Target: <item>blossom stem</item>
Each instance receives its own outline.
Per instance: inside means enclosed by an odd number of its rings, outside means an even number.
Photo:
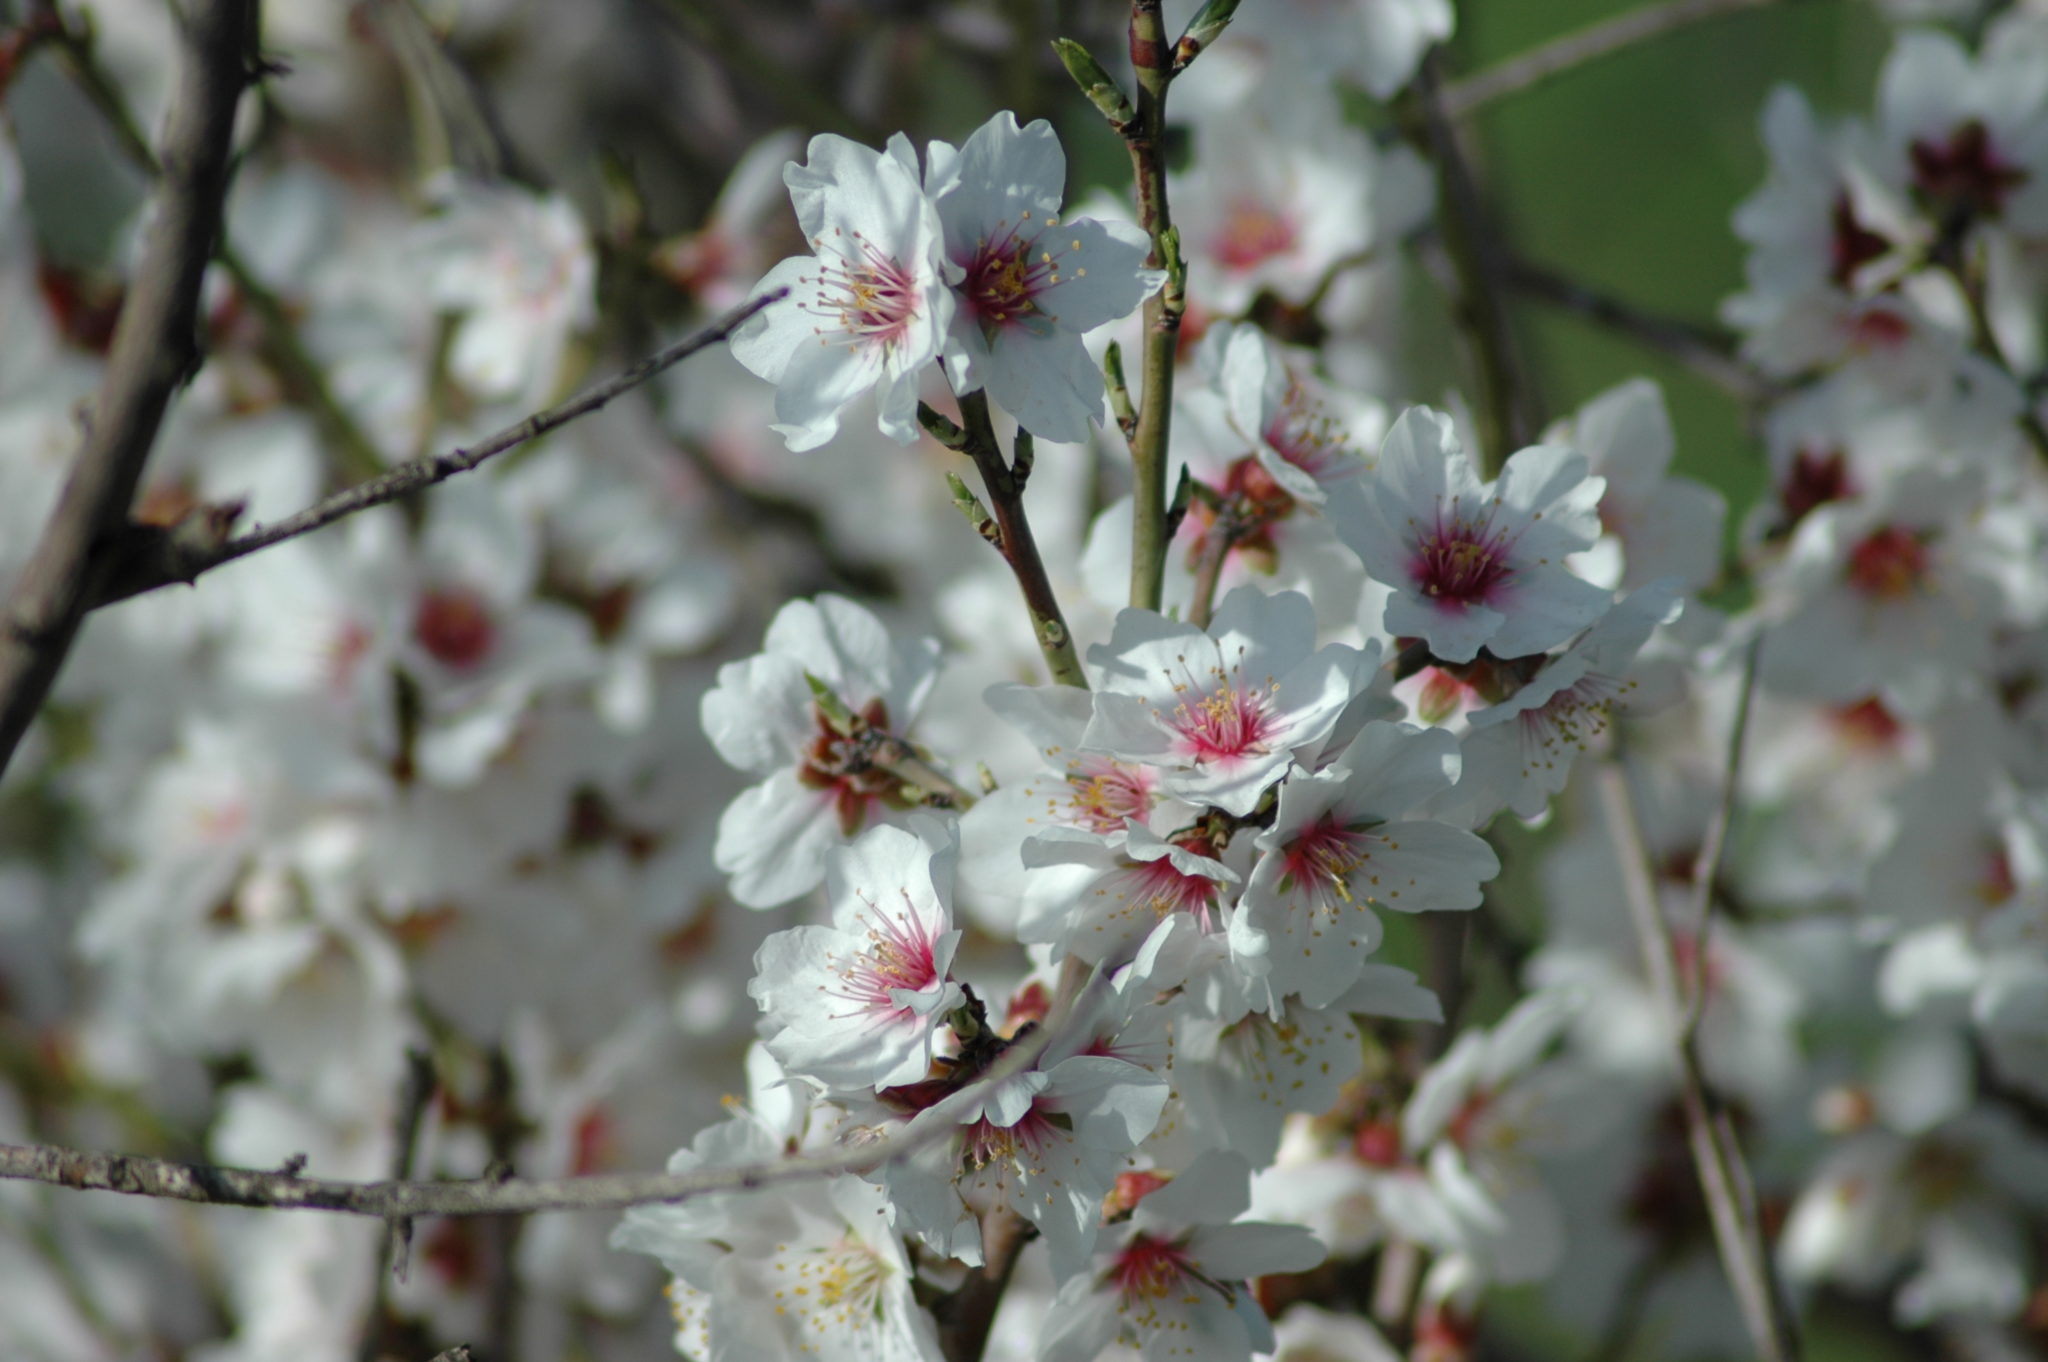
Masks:
[[[1564,35],[1445,88],[1443,104],[1447,116],[1458,119],[1500,98],[1520,93],[1602,57],[1667,35],[1690,25],[1748,9],[1762,8],[1780,0],[1668,0],[1661,4],[1642,7]]]
[[[985,392],[978,391],[959,397],[962,423],[956,424],[924,403],[919,404],[920,423],[940,443],[971,458],[980,474],[993,522],[992,529],[976,527],[1002,554],[1017,581],[1031,619],[1034,634],[1054,681],[1087,690],[1088,683],[1027,518],[1022,497],[1031,462],[1027,454],[1012,464],[1003,458],[994,430]]]
[[[1134,167],[1140,223],[1154,243],[1146,264],[1167,271],[1166,283],[1144,303],[1140,406],[1131,446],[1134,468],[1134,502],[1129,604],[1156,611],[1161,607],[1167,539],[1167,453],[1177,344],[1184,306],[1184,271],[1168,202],[1164,140],[1166,96],[1173,76],[1173,47],[1166,36],[1160,0],[1132,0],[1128,43],[1137,79],[1136,113],[1123,132]]]
[[[1237,514],[1233,503],[1227,502],[1218,511],[1204,538],[1196,566],[1187,619],[1196,627],[1206,629],[1211,620],[1222,568],[1230,553],[1243,535],[1244,527]]]
[[[1602,812],[1624,876],[1625,894],[1651,989],[1666,1022],[1676,1060],[1689,1144],[1719,1250],[1751,1340],[1764,1362],[1796,1362],[1800,1354],[1798,1335],[1773,1277],[1752,1182],[1731,1120],[1705,1085],[1696,1038],[1684,1029],[1685,1007],[1674,940],[1658,903],[1647,844],[1635,814],[1630,780],[1617,760],[1603,764],[1597,777]]]

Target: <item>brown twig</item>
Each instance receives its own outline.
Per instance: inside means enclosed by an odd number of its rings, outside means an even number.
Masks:
[[[829,1153],[791,1157],[770,1163],[696,1169],[686,1173],[623,1173],[540,1179],[486,1177],[468,1180],[352,1182],[302,1177],[297,1171],[230,1168],[37,1145],[0,1144],[0,1180],[22,1180],[81,1190],[100,1190],[203,1204],[363,1215],[389,1221],[428,1216],[498,1216],[574,1210],[602,1210],[681,1200],[713,1193],[746,1191],[876,1170],[951,1135],[955,1128],[936,1121],[927,1127]],[[989,1093],[1036,1065],[1059,1035],[1080,991],[1078,985],[1046,1025],[1014,1045],[977,1081],[976,1088]]]
[[[1629,779],[1618,761],[1602,765],[1597,780],[1602,811],[1614,844],[1647,977],[1671,1038],[1690,1148],[1722,1260],[1751,1339],[1764,1362],[1798,1362],[1799,1338],[1772,1272],[1753,1187],[1732,1121],[1705,1085],[1696,1039],[1685,1027],[1687,1005],[1670,928],[1658,904],[1647,846],[1636,818]]]
[[[379,476],[338,492],[287,518],[236,537],[193,535],[138,525],[125,527],[117,565],[105,574],[101,587],[88,604],[97,607],[173,583],[190,583],[201,574],[265,548],[310,533],[356,513],[403,498],[463,472],[598,409],[693,354],[726,339],[736,327],[759,310],[785,295],[776,290],[727,313],[718,323],[669,346],[619,374],[558,405],[533,414],[474,445],[402,464]]]
[[[401,1282],[407,1275],[413,1224],[408,1217],[391,1222],[381,1239],[373,1296],[358,1350],[358,1362],[374,1362],[380,1354],[386,1326],[390,1284],[394,1277]],[[408,1050],[406,1057],[406,1073],[394,1130],[393,1179],[401,1181],[411,1178],[421,1122],[437,1082],[432,1060],[421,1050]]]
[[[1441,48],[1425,58],[1411,87],[1413,116],[1409,135],[1435,164],[1438,182],[1437,218],[1444,247],[1456,275],[1456,316],[1473,347],[1478,394],[1475,414],[1482,446],[1474,460],[1490,478],[1512,452],[1529,442],[1540,424],[1505,307],[1508,261],[1491,226],[1476,181],[1444,104]]]
[[[938,442],[973,459],[994,514],[976,525],[1009,564],[1030,614],[1034,635],[1056,683],[1088,689],[1087,680],[1025,512],[1022,497],[1031,466],[1031,440],[1027,432],[1019,431],[1014,460],[1005,461],[995,435],[985,392],[974,391],[959,398],[963,425],[956,425],[922,402],[919,406],[920,421]]]
[[[1618,51],[1664,36],[1693,24],[1745,10],[1765,7],[1781,0],[1669,0],[1633,10],[1560,37],[1445,88],[1443,109],[1450,118],[1460,118],[1493,101],[1529,89],[1564,73]]]
[[[1696,936],[1691,979],[1687,981],[1686,1004],[1680,1040],[1689,1048],[1696,1040],[1708,1000],[1709,968],[1709,943],[1718,882],[1728,834],[1738,802],[1741,765],[1756,684],[1763,635],[1760,631],[1746,647],[1736,709],[1731,726],[1723,772],[1723,790],[1694,867],[1694,895],[1692,919]]]
[[[4,769],[58,674],[85,613],[94,603],[109,563],[103,548],[122,528],[167,404],[202,363],[198,343],[200,286],[220,229],[236,106],[254,68],[255,0],[193,0],[178,30],[183,54],[159,163],[163,165],[148,242],[113,337],[105,373],[68,481],[32,556],[7,601],[0,633],[0,769]]]

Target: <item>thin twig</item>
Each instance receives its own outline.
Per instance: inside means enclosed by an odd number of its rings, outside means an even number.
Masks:
[[[1540,424],[1506,311],[1508,261],[1492,229],[1476,181],[1444,105],[1441,48],[1425,58],[1411,86],[1414,116],[1409,134],[1436,166],[1438,183],[1437,217],[1445,249],[1456,275],[1456,318],[1472,343],[1478,392],[1475,415],[1481,444],[1475,459],[1488,478],[1498,471],[1510,453],[1528,443]]]
[[[48,692],[104,579],[106,541],[121,530],[169,400],[202,363],[198,345],[200,287],[220,229],[235,111],[253,68],[254,0],[193,0],[180,27],[181,71],[167,123],[152,228],[110,346],[108,365],[68,480],[35,550],[6,603],[0,638],[0,771],[5,767]]]
[[[1647,845],[1636,818],[1629,780],[1620,764],[1603,763],[1596,777],[1603,814],[1616,852],[1646,974],[1672,1041],[1690,1148],[1723,1262],[1752,1342],[1765,1362],[1797,1362],[1799,1338],[1774,1279],[1749,1174],[1731,1121],[1706,1087],[1696,1044],[1682,1028],[1686,1008],[1671,931],[1658,904]]]
[[[1715,892],[1728,834],[1738,801],[1741,764],[1755,689],[1763,634],[1759,631],[1745,650],[1742,674],[1724,764],[1722,794],[1694,867],[1694,898],[1691,918],[1696,933],[1692,975],[1687,995],[1681,1035],[1682,1043],[1689,1047],[1695,1043],[1706,1007],[1709,977],[1709,941],[1716,896]]]
[[[786,295],[778,289],[727,313],[719,322],[661,350],[619,374],[558,405],[533,414],[474,445],[402,464],[379,476],[338,492],[287,518],[236,537],[207,539],[141,525],[127,526],[121,565],[106,575],[104,586],[90,603],[97,607],[173,583],[190,583],[201,574],[268,547],[310,533],[363,510],[398,500],[461,473],[598,409],[688,357],[728,338],[734,329],[760,309]]]
[[[1761,404],[1777,394],[1777,386],[1738,359],[1735,337],[1716,327],[1655,315],[1525,260],[1509,262],[1507,280],[1514,288],[1625,335],[1676,360],[1746,404]]]
[[[964,425],[957,426],[926,404],[919,403],[919,420],[937,440],[973,459],[993,511],[992,524],[984,533],[1007,561],[1022,593],[1037,642],[1055,682],[1087,690],[1087,680],[1025,512],[1022,497],[1029,470],[1030,438],[1020,430],[1015,462],[1005,461],[995,435],[985,392],[976,391],[958,398]]]
[[[1782,0],[1669,0],[1632,10],[1558,38],[1445,88],[1443,104],[1447,116],[1458,119],[1497,99],[1535,87],[1556,76],[1613,53],[1661,37],[1691,25],[1744,10],[1762,8]]]
[[[726,67],[739,89],[778,104],[782,113],[815,131],[837,133],[865,143],[881,140],[877,134],[844,109],[811,75],[793,70],[750,39],[719,5],[700,0],[669,0],[660,10],[698,47]]]
[[[738,1192],[878,1170],[954,1133],[958,1128],[935,1122],[860,1146],[765,1163],[696,1169],[685,1173],[601,1174],[550,1179],[482,1178],[465,1180],[352,1182],[301,1177],[296,1172],[229,1168],[36,1145],[0,1144],[0,1178],[214,1205],[336,1212],[393,1221],[428,1216],[497,1216],[573,1210],[603,1210],[674,1201],[721,1192]],[[1037,1064],[1077,1009],[1071,1002],[1029,1038],[1012,1046],[974,1085],[987,1093]]]
[[[380,1355],[389,1304],[389,1289],[393,1278],[403,1282],[408,1272],[413,1223],[408,1217],[390,1223],[381,1239],[373,1295],[358,1350],[358,1362],[373,1362]],[[420,1128],[426,1108],[436,1089],[436,1073],[430,1056],[414,1048],[407,1051],[405,1078],[394,1128],[393,1180],[403,1181],[411,1178]]]
[[[1134,464],[1132,557],[1130,568],[1130,605],[1155,611],[1161,608],[1166,548],[1167,456],[1177,344],[1184,306],[1184,268],[1168,202],[1165,103],[1173,75],[1173,47],[1166,36],[1160,0],[1133,0],[1129,25],[1129,51],[1138,84],[1134,119],[1122,130],[1133,165],[1140,223],[1154,243],[1146,264],[1167,271],[1167,281],[1144,302],[1139,407],[1131,449]]]

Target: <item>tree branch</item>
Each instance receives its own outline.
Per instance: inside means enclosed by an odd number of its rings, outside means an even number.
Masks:
[[[1167,271],[1166,283],[1144,302],[1139,408],[1131,449],[1134,465],[1132,558],[1130,568],[1130,605],[1157,611],[1162,605],[1166,537],[1168,444],[1176,354],[1185,298],[1178,234],[1172,224],[1167,193],[1165,102],[1174,73],[1173,48],[1166,36],[1159,0],[1132,0],[1128,47],[1138,83],[1134,117],[1122,130],[1133,164],[1141,224],[1154,243],[1146,264]]]
[[[1778,394],[1777,386],[1738,359],[1734,337],[1718,328],[1652,314],[1528,261],[1510,260],[1507,271],[1508,283],[1528,295],[1618,332],[1674,359],[1744,403],[1761,404]]]
[[[25,569],[7,600],[0,629],[0,771],[4,769],[52,685],[104,577],[106,542],[122,529],[167,404],[203,361],[198,344],[200,287],[220,229],[236,106],[252,72],[256,0],[192,0],[179,30],[183,56],[159,162],[162,167],[148,242],[111,342],[108,365],[66,486]]]
[[[1031,466],[1032,437],[1019,429],[1014,462],[1004,460],[995,434],[985,392],[977,391],[958,397],[964,426],[957,426],[926,404],[919,403],[920,422],[942,444],[973,459],[994,512],[976,526],[1005,559],[1023,595],[1035,637],[1055,682],[1087,690],[1088,682],[1024,510],[1022,497]]]
[[[857,1147],[758,1164],[702,1168],[683,1173],[603,1174],[549,1179],[481,1178],[467,1180],[352,1182],[299,1177],[297,1159],[280,1172],[220,1167],[46,1146],[0,1144],[0,1178],[214,1205],[287,1210],[315,1210],[367,1216],[395,1222],[427,1216],[495,1216],[569,1210],[602,1210],[681,1200],[713,1193],[748,1191],[816,1179],[871,1172],[953,1134],[958,1127],[935,1122]],[[1011,1046],[973,1086],[988,1093],[1036,1065],[1077,1009],[1081,988],[1075,987],[1036,1034]]]
[[[1474,458],[1486,478],[1495,475],[1511,453],[1529,443],[1540,423],[1520,360],[1505,305],[1509,264],[1492,230],[1475,179],[1444,104],[1441,48],[1426,57],[1412,84],[1413,115],[1409,134],[1436,166],[1438,182],[1437,216],[1444,245],[1456,276],[1456,316],[1473,347],[1478,390],[1475,414],[1482,447]]]
[[[1657,900],[1647,847],[1635,814],[1628,778],[1619,762],[1603,763],[1596,776],[1600,801],[1617,856],[1647,978],[1665,1022],[1675,1058],[1688,1139],[1720,1255],[1752,1341],[1764,1362],[1798,1362],[1799,1339],[1775,1280],[1748,1169],[1731,1121],[1706,1087],[1695,1036],[1686,1025],[1687,1007],[1670,929]]]
[[[1535,87],[1556,76],[1613,53],[1661,37],[1690,25],[1744,10],[1762,8],[1781,0],[1667,0],[1663,3],[1644,6],[1562,36],[1445,88],[1443,106],[1447,117],[1460,118],[1493,101]]]
[[[664,348],[621,373],[556,406],[537,412],[472,446],[401,464],[385,473],[334,494],[285,519],[229,539],[222,533],[196,533],[184,525],[168,529],[139,525],[122,526],[117,563],[106,573],[88,606],[97,607],[173,583],[190,583],[203,573],[273,545],[315,531],[355,513],[405,497],[447,479],[596,410],[695,353],[724,340],[748,317],[787,294],[785,289],[760,296],[726,314],[715,325]]]

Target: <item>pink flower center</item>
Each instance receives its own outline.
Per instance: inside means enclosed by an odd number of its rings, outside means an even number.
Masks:
[[[1410,571],[1423,594],[1448,604],[1467,605],[1485,602],[1497,588],[1514,576],[1508,558],[1510,539],[1492,528],[1491,517],[1467,517],[1455,513],[1447,519],[1441,514],[1416,545]]]
[[[1184,912],[1194,916],[1204,932],[1212,931],[1216,925],[1211,919],[1211,910],[1219,899],[1221,887],[1218,882],[1196,873],[1184,872],[1174,865],[1169,854],[1153,860],[1128,862],[1126,873],[1133,878],[1128,899],[1133,903],[1150,907],[1156,917],[1163,920],[1169,913]],[[1210,849],[1205,844],[1191,848],[1198,854],[1207,855]]]
[[[1858,313],[1847,323],[1848,339],[1851,347],[1861,352],[1886,351],[1896,349],[1912,336],[1911,323],[1896,311],[1880,303]]]
[[[1116,1255],[1106,1277],[1125,1301],[1158,1300],[1184,1291],[1192,1276],[1192,1261],[1183,1245],[1143,1234],[1136,1234]]]
[[[2027,171],[2004,160],[1991,143],[1988,131],[1982,121],[1971,119],[1954,130],[1945,143],[1927,139],[1915,140],[1909,148],[1916,189],[1940,209],[1965,215],[1997,215],[2011,192],[2029,178]]]
[[[965,276],[960,288],[975,317],[986,329],[1025,323],[1037,317],[1054,320],[1039,304],[1042,296],[1063,281],[1058,256],[1044,246],[1045,236],[1059,225],[1055,217],[1043,222],[1044,231],[1021,235],[1030,228],[1028,209],[1017,226],[1001,222],[993,234],[978,241],[972,258],[964,263]],[[1070,240],[1067,249],[1077,252],[1082,248],[1079,239]],[[1086,268],[1075,268],[1071,277],[1085,277]]]
[[[910,906],[905,892],[905,911],[889,914],[870,902],[866,916],[866,947],[839,967],[840,995],[867,1013],[892,1014],[904,1010],[892,997],[893,990],[924,991],[938,980],[933,941]]]
[[[1857,218],[1849,196],[1845,190],[1837,194],[1831,213],[1830,278],[1839,287],[1848,289],[1856,272],[1861,266],[1881,257],[1891,248],[1886,238],[1865,228]]]
[[[1861,746],[1879,748],[1892,747],[1901,741],[1905,732],[1904,727],[1877,698],[1872,697],[1838,709],[1831,715],[1837,727],[1847,738]]]
[[[1239,198],[1230,203],[1213,249],[1216,259],[1227,268],[1236,271],[1250,270],[1266,260],[1293,249],[1297,241],[1296,227],[1289,217],[1271,205],[1255,199]]]
[[[1278,684],[1270,681],[1262,688],[1250,687],[1235,675],[1222,687],[1196,700],[1179,702],[1166,722],[1178,737],[1178,755],[1196,765],[1229,764],[1249,755],[1265,755],[1271,751],[1268,741],[1279,726],[1270,711],[1272,693]]]
[[[1881,599],[1895,599],[1911,593],[1927,576],[1931,559],[1924,542],[1912,531],[1897,526],[1888,526],[1870,534],[1851,549],[1846,573],[1851,584],[1866,595]]]
[[[1614,700],[1634,685],[1603,673],[1590,672],[1571,685],[1560,690],[1543,704],[1516,715],[1523,772],[1526,777],[1555,768],[1561,760],[1568,764],[1574,754],[1583,751],[1608,728]]]
[[[1370,838],[1361,831],[1338,823],[1335,813],[1328,813],[1305,829],[1281,851],[1284,871],[1281,887],[1284,892],[1300,892],[1323,904],[1334,898],[1351,903],[1350,878],[1370,859]]]
[[[1779,493],[1785,528],[1789,530],[1820,505],[1845,498],[1853,494],[1854,488],[1848,474],[1846,453],[1839,448],[1802,448],[1797,453]]]
[[[1264,441],[1280,456],[1321,483],[1358,475],[1365,467],[1363,461],[1351,447],[1342,426],[1327,413],[1298,379],[1290,379],[1287,395],[1261,434]]]
[[[2003,846],[1994,846],[1986,850],[1981,872],[1975,888],[1976,895],[1980,902],[1991,908],[2011,900],[2019,890],[2011,858]]]
[[[1108,758],[1088,757],[1074,762],[1066,778],[1072,789],[1065,806],[1065,817],[1091,831],[1104,834],[1122,832],[1127,818],[1144,818],[1152,809],[1155,778],[1146,768],[1128,766]]]
[[[453,671],[466,671],[478,665],[489,655],[496,641],[496,629],[488,603],[474,590],[461,586],[432,589],[422,594],[416,608],[413,625],[414,637],[430,656]]]
[[[800,284],[816,289],[815,296],[799,305],[821,321],[815,332],[822,340],[841,339],[849,343],[878,345],[886,349],[901,343],[920,310],[920,293],[913,272],[854,232],[850,252],[835,240],[831,253],[822,237],[813,241],[820,269],[817,275],[798,278]],[[835,229],[835,237],[847,235],[840,229]]]

